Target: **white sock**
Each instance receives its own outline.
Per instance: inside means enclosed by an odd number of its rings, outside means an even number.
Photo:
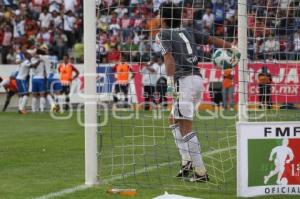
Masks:
[[[51,107],[54,107],[55,105],[54,101],[51,95],[49,93],[47,96],[48,103],[49,103]]]
[[[43,112],[44,112],[46,104],[46,100],[45,97],[40,97],[40,111]]]
[[[57,97],[60,110],[60,112],[64,112],[63,106],[65,101],[65,97],[62,95],[61,95],[57,96]]]
[[[37,98],[36,97],[32,97],[32,112],[36,112],[37,110]]]
[[[185,164],[189,161],[191,161],[191,157],[190,157],[188,145],[187,143],[183,141],[181,133],[178,125],[176,124],[172,124],[174,125],[170,125],[170,128],[174,137],[175,143],[178,149],[181,156],[182,161],[182,165],[187,165]]]
[[[26,96],[25,94],[22,99],[21,106],[20,105],[20,110],[24,110],[26,106],[28,98],[27,94]]]
[[[23,110],[21,109],[22,107],[21,108],[22,104],[23,96],[21,97],[19,97],[19,98],[18,106],[19,110]]]
[[[195,169],[196,173],[200,175],[204,175],[206,172],[206,170],[203,161],[202,156],[200,152],[200,144],[197,137],[196,133],[192,132],[190,132],[182,138],[184,142],[188,144],[188,147],[191,159],[192,159],[192,164]]]

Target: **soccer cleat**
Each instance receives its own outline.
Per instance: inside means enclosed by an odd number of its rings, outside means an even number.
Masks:
[[[60,109],[58,105],[53,105],[50,110],[50,111],[55,113],[59,112]]]
[[[198,175],[197,173],[193,173],[195,174],[190,178],[190,182],[198,182],[205,183],[209,181],[209,179],[208,174],[202,175]]]
[[[26,110],[19,110],[18,113],[23,115],[27,114]]]
[[[192,163],[193,162],[189,161],[184,165],[182,165],[180,170],[178,174],[177,173],[176,178],[189,178],[190,173],[193,171],[192,164]]]

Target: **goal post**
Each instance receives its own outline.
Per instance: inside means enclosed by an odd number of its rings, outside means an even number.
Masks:
[[[238,90],[239,96],[238,94],[239,99],[238,104],[238,118],[240,122],[246,122],[248,119],[248,109],[247,104],[248,94],[247,89],[246,89],[248,85],[247,82],[248,63],[247,58],[247,0],[238,0],[238,48],[241,54],[241,58],[238,65],[238,81],[239,85]]]
[[[94,185],[98,184],[98,161],[97,152],[98,148],[97,143],[97,122],[96,85],[96,0],[89,0],[84,2],[84,65],[84,83],[85,87],[84,98],[85,106],[84,107],[85,124],[85,183],[87,185]]]

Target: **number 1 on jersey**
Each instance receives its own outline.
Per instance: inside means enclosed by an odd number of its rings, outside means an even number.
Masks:
[[[183,34],[185,33],[179,33],[179,35],[185,43],[186,45],[188,54],[191,55],[193,52],[192,48],[189,41],[185,35]]]

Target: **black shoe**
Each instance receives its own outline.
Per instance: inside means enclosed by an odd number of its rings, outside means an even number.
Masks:
[[[202,175],[198,175],[197,173],[193,173],[195,174],[190,178],[190,182],[198,182],[205,183],[209,181],[209,179],[208,174]]]
[[[189,160],[184,166],[183,164],[179,172],[176,176],[176,178],[189,178],[190,173],[193,171],[192,164],[191,160],[190,162]]]

